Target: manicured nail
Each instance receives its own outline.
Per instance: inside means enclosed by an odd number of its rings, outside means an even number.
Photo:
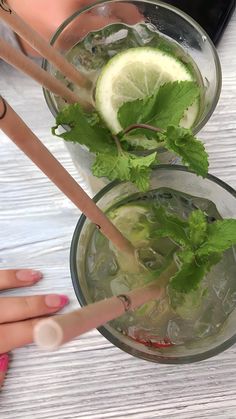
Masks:
[[[28,282],[35,282],[40,280],[43,276],[43,274],[39,271],[27,269],[21,269],[23,270],[18,270],[16,273],[16,277],[19,281]]]
[[[69,300],[69,298],[68,297],[64,295],[59,295],[54,294],[50,295],[47,295],[45,298],[45,304],[50,308],[61,308],[68,304]]]
[[[2,354],[4,355],[0,355],[0,372],[3,373],[7,371],[8,367],[9,360],[9,356],[6,354]]]

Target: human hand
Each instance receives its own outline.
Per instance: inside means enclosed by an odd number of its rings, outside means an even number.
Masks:
[[[6,373],[8,368],[9,358],[8,354],[4,354],[0,355],[0,392],[4,381]]]
[[[67,296],[55,294],[42,295],[23,297],[10,297],[0,296],[0,355],[0,382],[0,389],[4,380],[8,365],[9,359],[7,353],[13,349],[32,343],[33,339],[33,326],[39,321],[41,316],[50,315],[62,309],[69,301]],[[38,271],[23,269],[21,270],[0,270],[0,291],[15,288],[20,288],[36,284],[42,277],[42,273]]]

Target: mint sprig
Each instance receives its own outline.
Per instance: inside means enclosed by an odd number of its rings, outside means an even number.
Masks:
[[[185,129],[178,126],[184,115],[184,113],[195,101],[199,99],[199,88],[195,82],[189,81],[179,81],[163,84],[151,97],[124,103],[118,112],[118,118],[120,123],[123,128],[123,140],[131,145],[131,149],[135,150],[135,145],[132,137],[127,137],[127,133],[130,134],[130,126],[134,125],[134,133],[136,137],[142,136],[146,136],[145,148],[149,148],[147,145],[148,141],[156,140],[156,147],[161,146],[173,152],[182,159],[182,162],[199,175],[206,177],[208,170],[208,156],[202,143],[195,137],[190,129]],[[137,150],[142,146],[142,137],[137,145]],[[157,127],[161,133],[155,133],[152,129]]]
[[[95,160],[92,169],[93,174],[98,177],[105,177],[112,181],[116,179],[123,181],[131,181],[142,191],[148,190],[151,170],[150,168],[156,161],[157,152],[154,152],[147,156],[138,156],[123,149],[121,144],[118,138],[112,135],[108,128],[105,126],[97,113],[90,114],[82,111],[80,104],[74,104],[66,107],[57,115],[56,124],[52,129],[52,133],[66,141],[77,142],[88,147],[89,150],[95,154]],[[56,132],[60,125],[67,125],[69,130],[60,134]]]
[[[190,215],[187,221],[181,219],[167,212],[162,208],[155,208],[156,216],[162,227],[153,233],[153,236],[162,237],[169,237],[181,247],[177,254],[180,263],[180,267],[177,273],[171,278],[168,286],[170,295],[173,299],[175,292],[187,294],[198,289],[199,285],[207,272],[209,272],[213,265],[217,264],[221,259],[223,252],[236,244],[236,219],[230,219],[218,220],[210,224],[207,222],[207,218],[204,213],[200,210],[193,211]]]
[[[157,148],[161,146],[173,152],[182,158],[183,162],[199,175],[206,176],[208,169],[208,159],[203,144],[194,137],[191,131],[178,127],[179,123],[183,116],[185,110],[199,97],[199,89],[195,82],[184,81],[169,83],[162,86],[150,97],[125,103],[117,114],[124,129],[116,136],[112,134],[97,112],[87,113],[83,111],[79,104],[69,105],[59,112],[56,119],[56,124],[52,129],[52,133],[66,141],[77,142],[88,147],[89,151],[95,154],[95,159],[91,172],[98,177],[105,177],[111,180],[131,181],[142,191],[148,190],[151,171],[152,166],[158,162]],[[136,153],[141,149],[151,149],[149,156],[141,156]],[[56,131],[60,125],[67,126],[67,131],[60,134]]]

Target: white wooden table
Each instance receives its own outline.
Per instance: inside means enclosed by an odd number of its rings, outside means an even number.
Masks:
[[[68,344],[56,353],[41,353],[33,345],[14,351],[9,372],[0,399],[0,419],[90,419],[121,418],[150,419],[155,418],[178,419],[209,418],[236,419],[236,346],[216,357],[200,363],[181,366],[170,366],[152,364],[132,357],[116,348],[97,332],[94,331]],[[70,309],[78,306],[71,283],[69,268],[69,251],[71,238],[79,213],[45,177],[4,135],[0,132],[0,268],[29,267],[40,269],[44,272],[44,279],[36,287],[7,293],[17,295],[52,292],[67,293],[71,299]],[[223,88],[220,102],[215,113],[201,134],[205,141],[211,156],[210,172],[236,188],[236,14],[235,13],[218,48],[223,70]],[[78,176],[62,143],[49,135],[53,120],[44,102],[41,89],[35,83],[0,62],[0,92],[70,172],[79,180]]]

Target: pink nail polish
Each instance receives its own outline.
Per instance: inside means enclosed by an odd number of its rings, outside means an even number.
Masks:
[[[16,277],[19,281],[26,282],[36,282],[40,280],[43,276],[41,272],[39,271],[27,269],[21,269],[23,270],[18,270],[16,273]]]
[[[69,298],[65,295],[60,295],[60,306],[63,307],[69,303]]]
[[[45,298],[45,304],[50,308],[61,308],[65,306],[69,302],[69,298],[68,297],[64,295],[59,295],[54,294],[50,295],[47,295]]]
[[[8,367],[9,360],[9,356],[6,354],[2,354],[4,355],[0,355],[0,372],[4,372],[3,373],[7,371]]]

